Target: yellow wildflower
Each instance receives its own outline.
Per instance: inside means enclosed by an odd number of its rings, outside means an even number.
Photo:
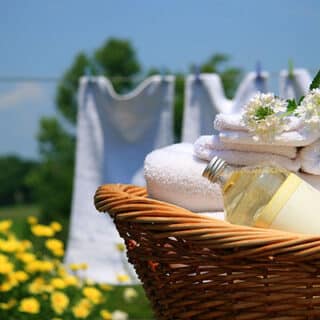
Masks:
[[[93,303],[95,304],[99,304],[100,303],[102,299],[102,295],[100,291],[97,289],[93,287],[86,287],[84,288],[83,289],[83,295],[87,298]]]
[[[59,278],[55,278],[51,279],[51,284],[54,288],[58,289],[62,289],[66,287],[66,285],[63,279]]]
[[[18,281],[19,282],[24,282],[29,279],[29,277],[27,273],[21,270],[14,272],[9,276],[11,277]]]
[[[72,308],[72,311],[75,317],[78,318],[82,319],[87,318],[90,313],[91,309],[91,305],[90,301],[86,299],[82,299],[77,305]]]
[[[19,250],[17,251],[21,252],[31,248],[32,247],[32,243],[28,240],[24,240],[20,241],[20,243]]]
[[[62,225],[59,223],[55,221],[50,224],[50,225],[52,229],[56,232],[60,232],[62,229]]]
[[[58,314],[62,314],[68,306],[69,304],[69,299],[67,295],[61,292],[53,292],[51,295],[51,306],[54,311]]]
[[[10,220],[2,220],[4,221],[0,221],[0,232],[5,233],[9,230],[12,224],[12,221]]]
[[[26,265],[26,269],[27,271],[32,273],[35,272],[49,272],[53,270],[54,269],[54,265],[51,261],[47,261],[35,260],[33,261],[32,261]]]
[[[128,275],[124,274],[118,274],[117,277],[118,282],[122,283],[125,282],[129,281],[130,279]]]
[[[37,299],[30,297],[32,298],[25,298],[21,300],[19,308],[19,311],[27,313],[35,314],[39,313],[40,309],[40,305]]]
[[[29,216],[27,219],[28,223],[32,225],[34,225],[38,223],[38,218],[34,216]]]
[[[3,263],[8,262],[8,256],[0,253],[0,264]]]
[[[69,266],[70,270],[75,271],[82,270],[86,270],[88,267],[89,266],[85,263],[81,263],[75,264],[77,263],[71,263],[73,264],[69,264]]]
[[[79,281],[77,277],[73,276],[66,276],[65,278],[64,276],[64,281],[67,287],[68,286],[75,286],[79,284]]]
[[[24,252],[26,253],[19,253],[16,255],[17,259],[18,259],[25,263],[29,263],[36,260],[36,256],[32,253]]]
[[[6,292],[10,291],[13,287],[13,285],[9,282],[4,282],[0,284],[0,292]]]
[[[45,283],[44,279],[40,277],[38,277],[35,279],[30,283],[28,288],[30,293],[34,294],[38,294],[44,291]]]
[[[15,299],[11,299],[7,302],[4,302],[0,303],[0,309],[5,310],[11,309],[14,305],[15,307],[16,301]]]
[[[102,290],[106,291],[110,291],[114,289],[113,288],[111,285],[107,284],[100,284],[99,286]]]
[[[55,231],[50,227],[45,225],[39,224],[35,225],[34,224],[31,228],[31,232],[36,236],[41,237],[50,237],[54,235],[55,233]]]
[[[109,311],[105,310],[101,310],[100,313],[101,316],[103,320],[112,320],[112,315]]]
[[[116,246],[117,250],[121,252],[123,252],[125,249],[125,245],[122,243],[117,243]]]
[[[13,239],[6,240],[0,239],[0,249],[1,251],[11,253],[16,251],[20,248],[20,244],[17,240]]]
[[[0,264],[0,274],[7,274],[13,271],[14,267],[14,265],[10,262],[4,262]]]

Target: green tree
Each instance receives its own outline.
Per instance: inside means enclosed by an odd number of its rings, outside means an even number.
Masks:
[[[88,69],[92,71],[92,75],[104,75],[114,79],[113,84],[117,91],[121,93],[132,88],[134,82],[129,79],[134,77],[140,70],[140,66],[130,42],[112,38],[95,51],[94,55],[91,57],[82,52],[76,56],[73,63],[66,71],[57,86],[56,95],[56,105],[59,112],[59,117],[42,118],[40,122],[40,127],[38,135],[38,141],[41,159],[41,163],[38,169],[28,176],[28,183],[35,191],[36,196],[42,212],[45,218],[62,216],[68,217],[70,210],[74,169],[75,135],[75,128],[77,113],[77,106],[76,95],[78,88],[79,78],[85,74]]]
[[[37,162],[29,160],[25,160],[17,156],[13,155],[8,155],[0,158],[0,205],[9,205],[34,202],[34,196],[30,187],[26,182],[26,177],[38,166]]]

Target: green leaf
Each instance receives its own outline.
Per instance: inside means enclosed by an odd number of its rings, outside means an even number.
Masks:
[[[314,78],[309,88],[310,90],[318,88],[320,88],[320,69]]]
[[[305,95],[301,96],[298,102],[298,105],[300,105],[303,100],[304,100],[305,96],[303,96]]]
[[[274,110],[273,112],[272,108],[268,107],[261,107],[257,109],[255,113],[255,119],[258,120],[262,120],[266,118],[268,116],[274,114]]]
[[[288,103],[287,107],[287,111],[288,113],[292,113],[297,107],[297,103],[296,103],[295,99],[287,99],[287,103]]]

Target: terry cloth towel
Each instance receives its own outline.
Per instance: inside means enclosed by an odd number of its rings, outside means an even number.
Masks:
[[[301,167],[304,172],[315,175],[320,175],[320,140],[317,140],[317,141],[308,146],[305,147],[301,149],[299,155],[301,162]]]
[[[239,110],[241,106],[248,102],[257,91],[265,91],[268,77],[267,73],[263,72],[261,79],[258,81],[255,73],[250,73],[247,75],[240,85],[233,100],[230,100],[226,98],[221,80],[219,76],[215,74],[201,74],[198,79],[193,75],[189,75],[186,80],[185,89],[185,99],[182,132],[182,141],[193,143],[199,136],[212,133],[212,121],[218,113],[224,113],[228,114],[233,113]]]
[[[238,113],[242,110],[244,105],[258,92],[264,93],[268,92],[268,84],[269,74],[266,72],[262,72],[259,78],[255,72],[249,72],[246,76],[241,82],[237,91],[234,98],[232,106],[232,113]]]
[[[294,99],[299,100],[301,96],[305,95],[308,91],[312,80],[310,75],[308,71],[304,69],[297,69],[293,71],[293,78],[291,79],[287,70],[283,70],[280,72],[279,83],[280,97],[287,99],[296,98]]]
[[[320,136],[320,132],[311,131],[313,132],[306,131],[303,127],[302,129],[294,131],[283,132],[280,134],[276,135],[274,139],[272,140],[272,145],[283,146],[291,146],[295,147],[306,146],[316,141]],[[242,144],[251,144],[270,145],[271,143],[261,140],[256,140],[250,133],[243,131],[236,131],[226,130],[219,133],[220,140],[225,143]]]
[[[70,231],[65,262],[70,263],[86,262],[90,266],[83,276],[99,282],[117,283],[117,275],[129,272],[122,260],[126,260],[123,253],[118,253],[115,245],[122,242],[110,218],[105,214],[98,213],[95,209],[93,203],[93,196],[98,186],[105,183],[130,183],[142,185],[145,183],[143,177],[143,165],[145,156],[152,150],[173,143],[172,126],[173,78],[167,76],[164,80],[158,75],[145,80],[134,92],[119,97],[114,91],[110,82],[103,77],[91,78],[82,78],[80,82],[77,130],[76,162],[73,193]]]
[[[232,101],[227,99],[225,96],[224,91],[220,77],[215,74],[200,74],[198,80],[194,75],[190,75],[186,78],[185,89],[185,98],[182,128],[182,142],[189,142],[193,143],[200,135],[212,133],[212,121],[217,113],[222,112],[228,113],[232,112]]]
[[[278,155],[292,159],[297,158],[297,148],[288,146],[266,145],[264,146],[257,144],[248,145],[244,144],[229,143],[225,143],[221,141],[218,135],[212,135],[210,136],[202,136],[198,138],[194,144],[195,155],[199,156],[198,155],[211,152],[213,150],[233,150],[246,152],[263,153],[268,153]]]
[[[223,211],[223,202],[220,187],[216,184],[210,183],[206,178],[202,177],[202,173],[208,163],[198,159],[193,155],[193,145],[186,143],[180,143],[156,150],[150,153],[145,160],[144,171],[147,184],[147,190],[150,197],[155,199],[164,201],[175,204],[195,212],[202,212]]]
[[[241,122],[242,114],[238,113],[239,114],[225,114],[219,113],[221,114],[217,114],[215,119],[214,120],[214,128],[218,131],[223,131],[227,130],[236,131],[244,131],[248,132],[248,128]],[[303,125],[302,120],[297,117],[294,116],[290,116],[288,122],[287,126],[286,131],[293,131],[301,129]]]
[[[228,163],[232,165],[243,166],[252,166],[269,163],[273,163],[282,167],[286,168],[287,170],[295,172],[299,170],[301,166],[300,159],[291,159],[278,155],[266,153],[250,152],[246,151],[226,150],[216,150],[204,149],[202,150],[196,150],[196,156],[201,159],[209,161],[215,156],[224,159]]]

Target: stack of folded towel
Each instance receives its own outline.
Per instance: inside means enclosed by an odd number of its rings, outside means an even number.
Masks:
[[[196,156],[201,159],[209,161],[215,156],[219,156],[231,164],[236,165],[253,165],[260,164],[266,161],[271,161],[291,171],[296,172],[300,170],[310,174],[320,174],[320,132],[310,131],[304,130],[302,122],[295,117],[291,117],[289,122],[285,131],[275,136],[274,140],[269,144],[260,140],[255,140],[246,127],[241,122],[241,115],[230,114],[232,115],[218,114],[214,122],[214,128],[219,131],[219,135],[207,136],[202,136],[194,143],[194,151]]]

